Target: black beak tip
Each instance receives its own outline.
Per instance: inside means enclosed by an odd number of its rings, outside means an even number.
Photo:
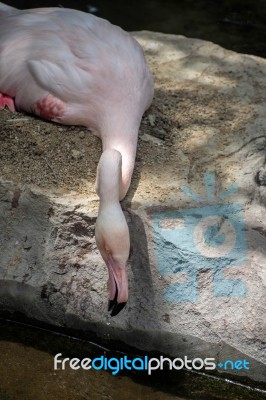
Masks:
[[[116,298],[112,300],[109,300],[108,305],[108,311],[109,313],[116,304],[117,303]]]
[[[115,316],[126,306],[127,302],[117,303],[117,300],[111,309],[109,311],[111,310],[111,317],[114,317]]]
[[[112,311],[111,312],[111,317],[115,316],[124,308],[127,303],[127,302],[118,303],[117,300],[118,295],[118,291],[117,284],[116,285],[116,291],[114,299],[110,300],[109,299],[108,308],[108,312]]]
[[[110,300],[109,299],[108,308],[108,312],[112,310],[115,306],[116,308],[118,293],[118,288],[116,283],[115,281],[116,289],[115,295],[114,299]]]

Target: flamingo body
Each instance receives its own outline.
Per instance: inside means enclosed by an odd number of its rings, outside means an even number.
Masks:
[[[125,267],[129,252],[129,238],[128,229],[119,202],[125,195],[129,187],[134,166],[138,133],[141,117],[152,101],[153,93],[153,80],[144,57],[141,47],[129,33],[103,19],[79,11],[61,8],[45,8],[25,10],[19,10],[0,3],[0,108],[6,105],[12,110],[17,109],[38,115],[42,118],[64,124],[83,125],[89,128],[102,140],[103,150],[97,173],[97,189],[100,199],[99,215],[96,226],[96,238],[98,247],[109,271],[110,295],[112,314],[116,315],[127,300],[127,278]],[[114,201],[108,202],[110,196]]]
[[[44,118],[66,124],[78,124],[87,126],[94,129],[100,137],[105,123],[110,124],[110,118],[117,121],[118,113],[121,121],[121,112],[127,113],[128,124],[138,121],[151,102],[153,91],[152,79],[147,67],[141,48],[131,35],[105,20],[89,14],[74,10],[58,8],[35,9],[29,10],[14,10],[11,15],[1,14],[1,2],[0,5],[0,91],[14,98],[16,109],[25,111],[39,115]]]

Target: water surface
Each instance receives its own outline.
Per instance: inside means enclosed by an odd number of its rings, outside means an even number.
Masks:
[[[124,356],[121,352],[111,351],[98,344],[45,330],[0,320],[0,400],[130,400],[261,400],[266,399],[266,393],[261,390],[234,384],[224,380],[186,372],[160,371],[149,377],[146,372],[130,371],[113,376],[110,372],[90,370],[72,370],[69,366],[64,370],[54,370],[54,356],[58,353],[62,353],[63,357],[94,358],[103,355],[109,358]]]
[[[105,18],[129,31],[142,30],[149,30],[183,35],[212,41],[224,47],[238,52],[251,54],[266,57],[266,0],[222,0],[218,2],[211,0],[136,0],[132,2],[126,2],[122,0],[114,0],[110,1],[104,0],[37,0],[5,0],[6,3],[19,8],[26,8],[50,6],[61,6],[79,9],[83,11],[91,11],[96,15]]]

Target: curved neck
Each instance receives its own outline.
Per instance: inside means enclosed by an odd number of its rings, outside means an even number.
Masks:
[[[112,149],[107,150],[103,151],[97,168],[96,187],[97,194],[99,195],[101,205],[105,205],[119,202],[120,196],[120,192],[122,184],[122,157],[119,151]]]
[[[139,124],[140,126],[141,115],[135,112],[135,117],[131,109],[131,113],[126,114],[121,112],[121,115],[108,115],[108,124],[106,119],[102,119],[100,128],[103,151],[103,155],[106,151],[113,150],[119,152],[122,158],[121,171],[121,179],[119,188],[119,200],[121,201],[125,196],[129,188],[134,167],[137,147]]]
[[[101,198],[101,196],[106,198],[110,195],[116,198],[118,193],[118,201],[121,201],[125,197],[130,185],[135,163],[137,141],[136,137],[136,143],[127,143],[126,146],[120,143],[111,146],[111,145],[103,140],[103,152],[98,165],[97,172],[97,192]],[[98,186],[101,181],[101,188]]]

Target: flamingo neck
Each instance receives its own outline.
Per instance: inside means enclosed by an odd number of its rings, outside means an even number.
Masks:
[[[117,197],[117,188],[118,190],[118,201],[121,201],[125,197],[130,185],[134,168],[136,152],[137,142],[137,136],[135,142],[128,142],[125,146],[122,142],[110,143],[107,141],[102,140],[103,146],[103,152],[99,164],[99,176],[101,176],[101,181],[104,182],[104,188],[101,192],[103,193],[108,191],[110,196],[110,192],[115,193],[115,197]],[[108,197],[108,195],[103,194],[104,197]]]
[[[116,114],[112,115],[108,114],[108,119],[104,117],[100,124],[100,136],[102,141],[103,153],[108,150],[113,149],[120,153],[121,157],[122,157],[120,166],[121,172],[121,179],[119,189],[119,200],[121,201],[126,195],[130,185],[135,163],[136,151],[137,148],[138,134],[141,118],[141,114],[138,109],[134,110],[131,106],[131,109],[125,110],[118,115]]]
[[[119,151],[112,149],[106,149],[102,154],[97,168],[96,189],[98,195],[100,199],[100,205],[103,206],[110,204],[119,203],[120,197],[120,192],[122,185],[122,157]]]

